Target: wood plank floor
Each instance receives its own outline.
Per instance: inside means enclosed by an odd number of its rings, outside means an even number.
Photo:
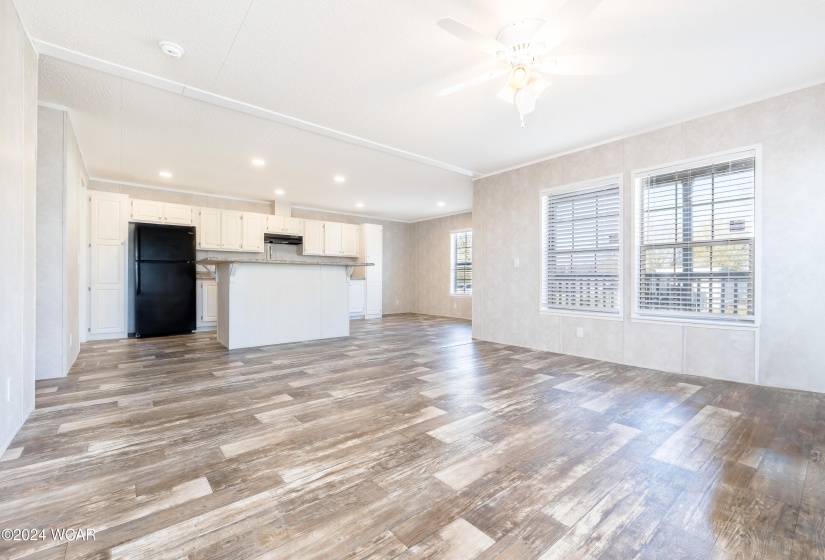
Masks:
[[[671,374],[473,340],[468,322],[418,315],[400,315],[353,324],[353,335],[345,339],[231,351],[221,348],[211,333],[156,339],[86,343],[68,378],[38,382],[36,408],[0,461],[0,528],[46,529],[45,538],[26,541],[0,540],[1,558],[235,558],[480,558],[606,559],[737,558],[825,558],[825,396]],[[94,541],[68,533],[53,540],[50,529],[93,529]]]

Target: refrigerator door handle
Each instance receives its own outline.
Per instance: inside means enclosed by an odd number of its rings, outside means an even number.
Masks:
[[[136,295],[141,295],[140,269],[140,263],[136,259],[135,264],[135,269],[136,291]]]

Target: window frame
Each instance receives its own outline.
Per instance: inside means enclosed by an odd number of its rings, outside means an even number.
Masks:
[[[467,298],[472,298],[473,294],[473,289],[471,288],[469,293],[458,293],[454,292],[455,284],[455,274],[457,262],[456,261],[456,256],[454,252],[455,247],[454,238],[455,235],[465,233],[471,233],[473,232],[472,228],[460,228],[462,229],[450,230],[450,282],[449,293],[450,297]],[[471,242],[471,248],[474,256],[474,238]],[[475,273],[474,266],[471,261],[471,272]]]
[[[631,174],[631,230],[633,234],[632,288],[630,321],[639,323],[662,324],[674,324],[730,330],[754,331],[758,329],[761,323],[762,225],[762,144],[756,144],[633,170]],[[659,174],[695,167],[702,164],[730,161],[738,157],[754,156],[754,215],[753,304],[754,314],[748,319],[737,319],[686,314],[681,316],[676,314],[649,312],[640,309],[639,303],[641,246],[640,241],[639,204],[641,179],[654,173]]]
[[[584,317],[595,319],[613,321],[623,321],[625,314],[625,252],[624,248],[625,242],[624,230],[626,225],[624,203],[624,173],[617,173],[589,180],[541,189],[539,193],[539,263],[540,267],[539,292],[539,313],[543,315]],[[548,195],[558,195],[581,191],[592,191],[604,189],[613,185],[618,185],[619,193],[619,238],[618,243],[619,249],[618,260],[619,264],[618,293],[618,311],[576,310],[547,307],[543,304],[544,292],[544,282],[546,248],[544,197]]]

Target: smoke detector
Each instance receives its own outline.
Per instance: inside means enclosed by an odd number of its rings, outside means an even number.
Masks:
[[[169,41],[160,41],[159,45],[162,51],[167,55],[173,58],[181,58],[185,52],[183,48],[179,45],[173,42]]]

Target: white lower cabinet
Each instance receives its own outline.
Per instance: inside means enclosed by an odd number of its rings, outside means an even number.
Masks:
[[[196,309],[196,324],[197,328],[208,328],[217,326],[218,300],[218,294],[216,281],[211,279],[197,280]]]
[[[364,280],[350,280],[349,287],[349,311],[351,316],[364,316],[366,312],[365,301],[365,284]]]

